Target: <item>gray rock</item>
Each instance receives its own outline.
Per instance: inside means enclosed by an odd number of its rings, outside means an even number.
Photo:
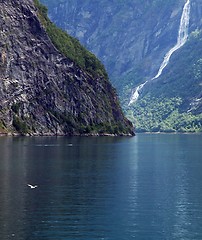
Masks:
[[[76,63],[65,57],[57,50],[50,40],[38,18],[36,10],[31,0],[11,1],[13,0],[5,0],[0,2],[0,131],[3,129],[8,132],[15,132],[33,135],[73,135],[87,133],[96,133],[100,134],[104,132],[115,134],[133,134],[133,128],[131,124],[124,116],[120,108],[116,94],[108,80],[98,76],[94,78],[87,72],[78,67]]]

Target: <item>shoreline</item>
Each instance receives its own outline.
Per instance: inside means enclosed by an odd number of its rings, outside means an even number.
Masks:
[[[1,133],[0,131],[0,137],[133,137],[137,134],[135,132],[134,135],[130,134],[123,134],[125,133],[115,134],[104,133],[100,134],[98,133],[84,134],[69,134],[71,135],[63,134],[31,134],[23,134],[25,135],[18,133]]]
[[[112,134],[106,133],[98,134],[100,133],[82,134],[74,134],[70,135],[64,134],[49,134],[51,133],[43,134],[25,134],[25,135],[18,133],[4,133],[0,132],[0,137],[134,137],[138,135],[151,135],[149,134],[156,135],[202,135],[202,132],[134,132],[134,135],[130,134],[123,134],[125,133],[119,134]]]
[[[202,134],[202,132],[136,132],[136,135],[141,134],[157,134],[155,135],[162,134],[174,134],[172,135],[177,134],[186,134],[184,135],[188,134],[192,134],[195,135]]]

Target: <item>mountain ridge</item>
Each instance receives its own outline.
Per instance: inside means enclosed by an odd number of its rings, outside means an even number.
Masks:
[[[202,20],[202,2],[199,0],[190,0],[190,22],[188,30],[189,34],[187,43],[176,51],[171,57],[168,65],[163,71],[161,76],[145,86],[141,93],[141,97],[135,104],[128,107],[131,96],[135,88],[146,81],[151,79],[156,75],[166,53],[176,44],[180,22],[184,6],[187,1],[183,0],[175,1],[169,1],[155,0],[142,2],[138,0],[132,1],[119,1],[113,2],[105,1],[67,1],[41,0],[50,7],[50,16],[52,20],[76,37],[102,60],[108,70],[109,76],[113,84],[118,91],[122,106],[127,115],[136,125],[136,130],[145,131],[168,131],[175,132],[182,131],[194,132],[202,131],[202,120],[201,111],[202,101],[200,97],[202,92],[201,59],[201,53],[198,49],[202,48],[201,40]],[[157,116],[155,106],[161,104],[165,106],[164,110],[159,109],[161,115]],[[151,109],[144,107],[145,101]],[[169,116],[165,115],[170,108]],[[181,124],[176,119],[182,119]],[[172,104],[166,110],[166,106]],[[163,104],[161,98],[165,99]],[[151,100],[154,104],[151,106]]]

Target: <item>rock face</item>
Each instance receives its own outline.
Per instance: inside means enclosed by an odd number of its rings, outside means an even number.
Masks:
[[[133,134],[133,129],[132,125],[124,116],[120,108],[115,91],[107,79],[100,75],[95,76],[81,69],[76,62],[69,59],[59,52],[52,43],[38,17],[36,8],[32,0],[23,0],[19,1],[9,0],[1,0],[0,3],[0,132],[15,132],[34,135],[55,135],[98,134],[108,133],[115,134]]]
[[[141,93],[138,101],[129,107],[128,106],[132,94],[139,85],[153,78],[157,73],[166,53],[176,45],[181,16],[186,0],[151,0],[139,1],[141,0],[110,1],[104,0],[100,1],[96,0],[92,1],[86,0],[82,1],[76,0],[72,1],[42,0],[49,8],[49,14],[52,20],[65,30],[80,39],[80,41],[98,56],[104,63],[108,71],[113,84],[118,90],[122,103],[124,109],[133,113],[134,117],[138,117],[135,121],[139,125],[143,119],[146,119],[144,125],[151,121],[151,127],[141,126],[141,129],[146,129],[146,131],[153,131],[152,125],[155,124],[154,129],[162,130],[161,126],[161,122],[165,121],[163,126],[168,125],[172,122],[170,128],[175,131],[181,127],[174,128],[174,124],[175,120],[166,119],[170,116],[176,115],[172,110],[168,111],[167,104],[171,102],[175,105],[169,108],[185,114],[175,117],[178,119],[183,118],[190,119],[193,117],[194,121],[187,123],[183,123],[183,131],[186,131],[185,125],[196,125],[196,128],[202,130],[201,126],[202,120],[198,115],[202,113],[202,67],[201,63],[202,35],[202,4],[201,0],[190,0],[190,12],[189,35],[187,43],[173,54],[168,65],[161,76],[150,84],[146,85]],[[162,98],[166,100],[163,104],[165,109],[155,110],[155,104],[163,102]],[[151,112],[145,111],[145,104],[153,109]],[[159,113],[158,119],[154,118],[155,112]],[[144,104],[138,102],[143,100]],[[153,102],[153,106],[149,105]]]

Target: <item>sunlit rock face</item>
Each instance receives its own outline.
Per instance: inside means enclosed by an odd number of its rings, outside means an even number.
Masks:
[[[73,61],[66,57],[58,51],[51,41],[38,17],[38,12],[32,0],[23,0],[19,1],[5,0],[0,2],[0,109],[0,131],[36,135],[56,135],[99,134],[111,133],[112,134],[133,134],[133,128],[131,124],[124,116],[120,108],[115,91],[107,79],[100,75],[95,76],[79,67],[77,62]]]

